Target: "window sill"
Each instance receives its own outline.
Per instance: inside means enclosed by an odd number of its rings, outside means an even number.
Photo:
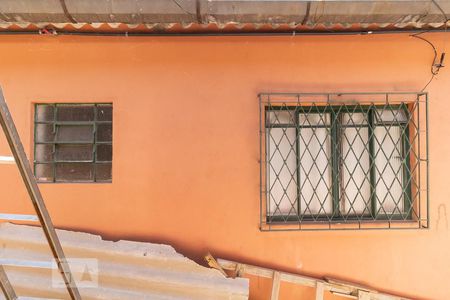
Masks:
[[[382,229],[427,229],[428,225],[427,220],[396,220],[392,219],[392,220],[349,220],[340,220],[330,221],[326,220],[310,221],[304,221],[300,222],[296,221],[278,222],[262,222],[260,229],[262,231],[294,231],[303,230],[307,231],[318,230],[359,230]]]
[[[59,181],[55,182],[51,181],[37,181],[38,184],[42,184],[49,185],[54,184],[58,185],[63,184],[97,184],[101,185],[106,184],[112,184],[112,181],[73,181]]]

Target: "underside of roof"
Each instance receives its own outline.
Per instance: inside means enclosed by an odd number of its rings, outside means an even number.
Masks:
[[[428,30],[445,29],[450,15],[450,0],[378,0],[310,1],[288,0],[281,1],[255,0],[98,0],[1,0],[0,5],[0,31],[13,32],[30,32],[45,29],[57,32],[166,33],[200,33],[295,32],[344,32],[412,30]]]

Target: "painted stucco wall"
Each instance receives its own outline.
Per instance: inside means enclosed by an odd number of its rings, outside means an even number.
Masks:
[[[379,36],[275,37],[85,37],[53,36],[0,36],[0,83],[27,151],[32,154],[32,110],[34,102],[114,102],[113,144],[113,184],[40,184],[46,203],[57,227],[97,233],[109,239],[128,239],[172,244],[180,252],[199,261],[206,250],[219,257],[318,276],[328,276],[361,282],[382,290],[425,299],[450,299],[450,237],[449,233],[450,197],[448,170],[450,166],[450,123],[449,112],[450,74],[445,67],[428,88],[430,95],[429,111],[431,230],[385,231],[259,232],[259,122],[257,94],[261,92],[346,92],[369,91],[419,91],[429,79],[433,53],[429,45],[406,35]],[[32,208],[14,165],[2,165],[0,169],[0,212],[32,214]],[[313,289],[298,289],[286,284],[281,286],[281,299],[311,299]],[[252,281],[251,299],[268,299],[270,292],[270,280]],[[426,34],[441,51],[450,41],[450,37],[438,34]],[[0,145],[0,155],[10,154],[3,140]]]

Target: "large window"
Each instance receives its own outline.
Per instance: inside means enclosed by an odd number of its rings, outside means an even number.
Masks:
[[[379,103],[375,102],[360,103],[356,102],[346,103],[300,101],[296,103],[269,103],[263,106],[265,166],[263,175],[265,203],[264,207],[265,223],[271,224],[284,223],[344,223],[412,221],[419,219],[418,211],[419,175],[418,136],[416,103],[401,101]]]
[[[34,140],[35,144],[34,163],[35,176],[39,182],[110,182],[112,178],[112,104],[36,104],[35,109],[35,133]]]

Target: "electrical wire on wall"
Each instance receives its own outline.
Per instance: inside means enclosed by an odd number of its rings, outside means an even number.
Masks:
[[[434,44],[425,38],[418,35],[425,33],[426,32],[422,32],[420,33],[411,35],[411,36],[419,39],[422,40],[427,43],[432,47],[434,54],[434,55],[430,70],[431,72],[431,77],[424,87],[423,87],[421,91],[423,92],[438,74],[441,68],[444,67],[445,52],[442,52],[438,63],[437,58],[438,54],[435,45]]]
[[[440,56],[439,61],[437,60],[438,56],[438,54],[437,50],[435,46],[432,42],[425,38],[421,36],[419,36],[429,31],[424,31],[410,35],[412,37],[417,38],[425,42],[431,46],[433,50],[434,54],[434,55],[430,70],[431,72],[431,77],[424,87],[423,87],[421,91],[422,93],[435,78],[438,74],[441,68],[444,67],[444,62],[446,53],[445,48],[446,48],[444,45],[444,50],[442,51]],[[447,31],[447,24],[449,20],[445,12],[436,1],[437,0],[431,0],[434,5],[439,9],[444,17],[445,34]]]

